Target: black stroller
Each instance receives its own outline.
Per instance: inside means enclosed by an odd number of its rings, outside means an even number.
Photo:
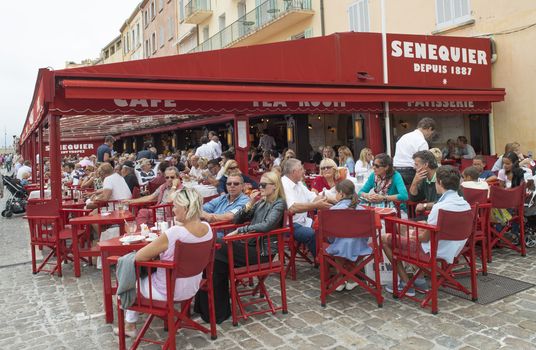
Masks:
[[[25,212],[28,196],[27,191],[23,187],[18,181],[18,180],[7,176],[3,176],[3,183],[5,188],[10,192],[10,196],[7,200],[5,209],[1,213],[3,217],[9,218],[14,214],[20,214]]]

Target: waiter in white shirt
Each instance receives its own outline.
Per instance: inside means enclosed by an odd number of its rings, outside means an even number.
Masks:
[[[195,153],[195,155],[201,158],[206,158],[207,160],[211,160],[217,158],[216,153],[214,149],[209,143],[209,139],[207,136],[203,136],[199,139],[202,145],[198,147]]]
[[[393,166],[402,176],[405,184],[408,186],[412,183],[415,173],[413,156],[416,152],[429,149],[427,140],[431,138],[436,128],[436,123],[434,119],[427,117],[419,121],[415,130],[402,136],[396,144],[395,153],[393,160]]]
[[[266,129],[264,130],[263,130],[261,138],[260,137],[258,148],[261,148],[263,152],[272,150],[276,145],[275,140],[272,136],[268,134],[268,130]]]
[[[214,150],[217,158],[221,157],[222,151],[222,146],[218,136],[217,135],[215,131],[210,131],[208,134],[209,140],[210,140],[209,144]]]

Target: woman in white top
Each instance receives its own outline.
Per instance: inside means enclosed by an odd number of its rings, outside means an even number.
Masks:
[[[355,164],[355,177],[357,178],[361,175],[363,175],[363,181],[367,179],[370,174],[373,170],[372,165],[374,158],[374,156],[370,148],[363,148],[360,153],[360,157]]]
[[[212,240],[213,234],[209,224],[200,220],[200,216],[202,212],[203,199],[195,189],[183,189],[172,195],[174,207],[175,221],[179,223],[167,230],[155,240],[137,252],[135,258],[137,262],[149,261],[155,258],[162,260],[174,261],[175,242],[179,241],[187,243],[198,243]],[[177,301],[191,299],[198,291],[200,282],[202,278],[202,273],[195,276],[184,278],[178,278],[176,281],[174,299]],[[157,269],[157,272],[152,277],[152,300],[166,300],[166,278],[164,269]],[[125,315],[126,323],[126,334],[132,337],[136,335],[135,323],[137,322],[138,316],[137,312],[127,310]],[[140,281],[141,287],[141,292],[145,298],[149,298],[149,282],[147,277]]]

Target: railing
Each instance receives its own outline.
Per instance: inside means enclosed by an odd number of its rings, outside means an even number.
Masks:
[[[191,52],[200,52],[224,48],[255,31],[292,11],[298,11],[303,10],[308,11],[312,10],[312,0],[267,0],[243,16],[190,51]]]
[[[192,0],[186,4],[185,9],[185,18],[189,17],[193,14],[198,11],[211,11],[210,0]]]

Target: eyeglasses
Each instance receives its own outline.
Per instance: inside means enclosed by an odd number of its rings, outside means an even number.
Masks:
[[[259,184],[259,188],[263,189],[267,187],[267,185],[273,185],[273,183],[260,182]]]
[[[384,166],[382,165],[377,163],[373,163],[373,167],[375,168],[379,168]]]
[[[227,182],[227,184],[226,182],[227,186],[238,186],[242,184],[243,183],[237,182]]]
[[[333,169],[333,167],[331,166],[328,166],[324,167],[320,167],[320,170],[324,171],[325,170]]]
[[[176,177],[174,176],[166,176],[165,179],[176,179]]]
[[[233,170],[231,169],[236,169],[239,167],[233,166],[232,167],[228,167],[228,169]]]

